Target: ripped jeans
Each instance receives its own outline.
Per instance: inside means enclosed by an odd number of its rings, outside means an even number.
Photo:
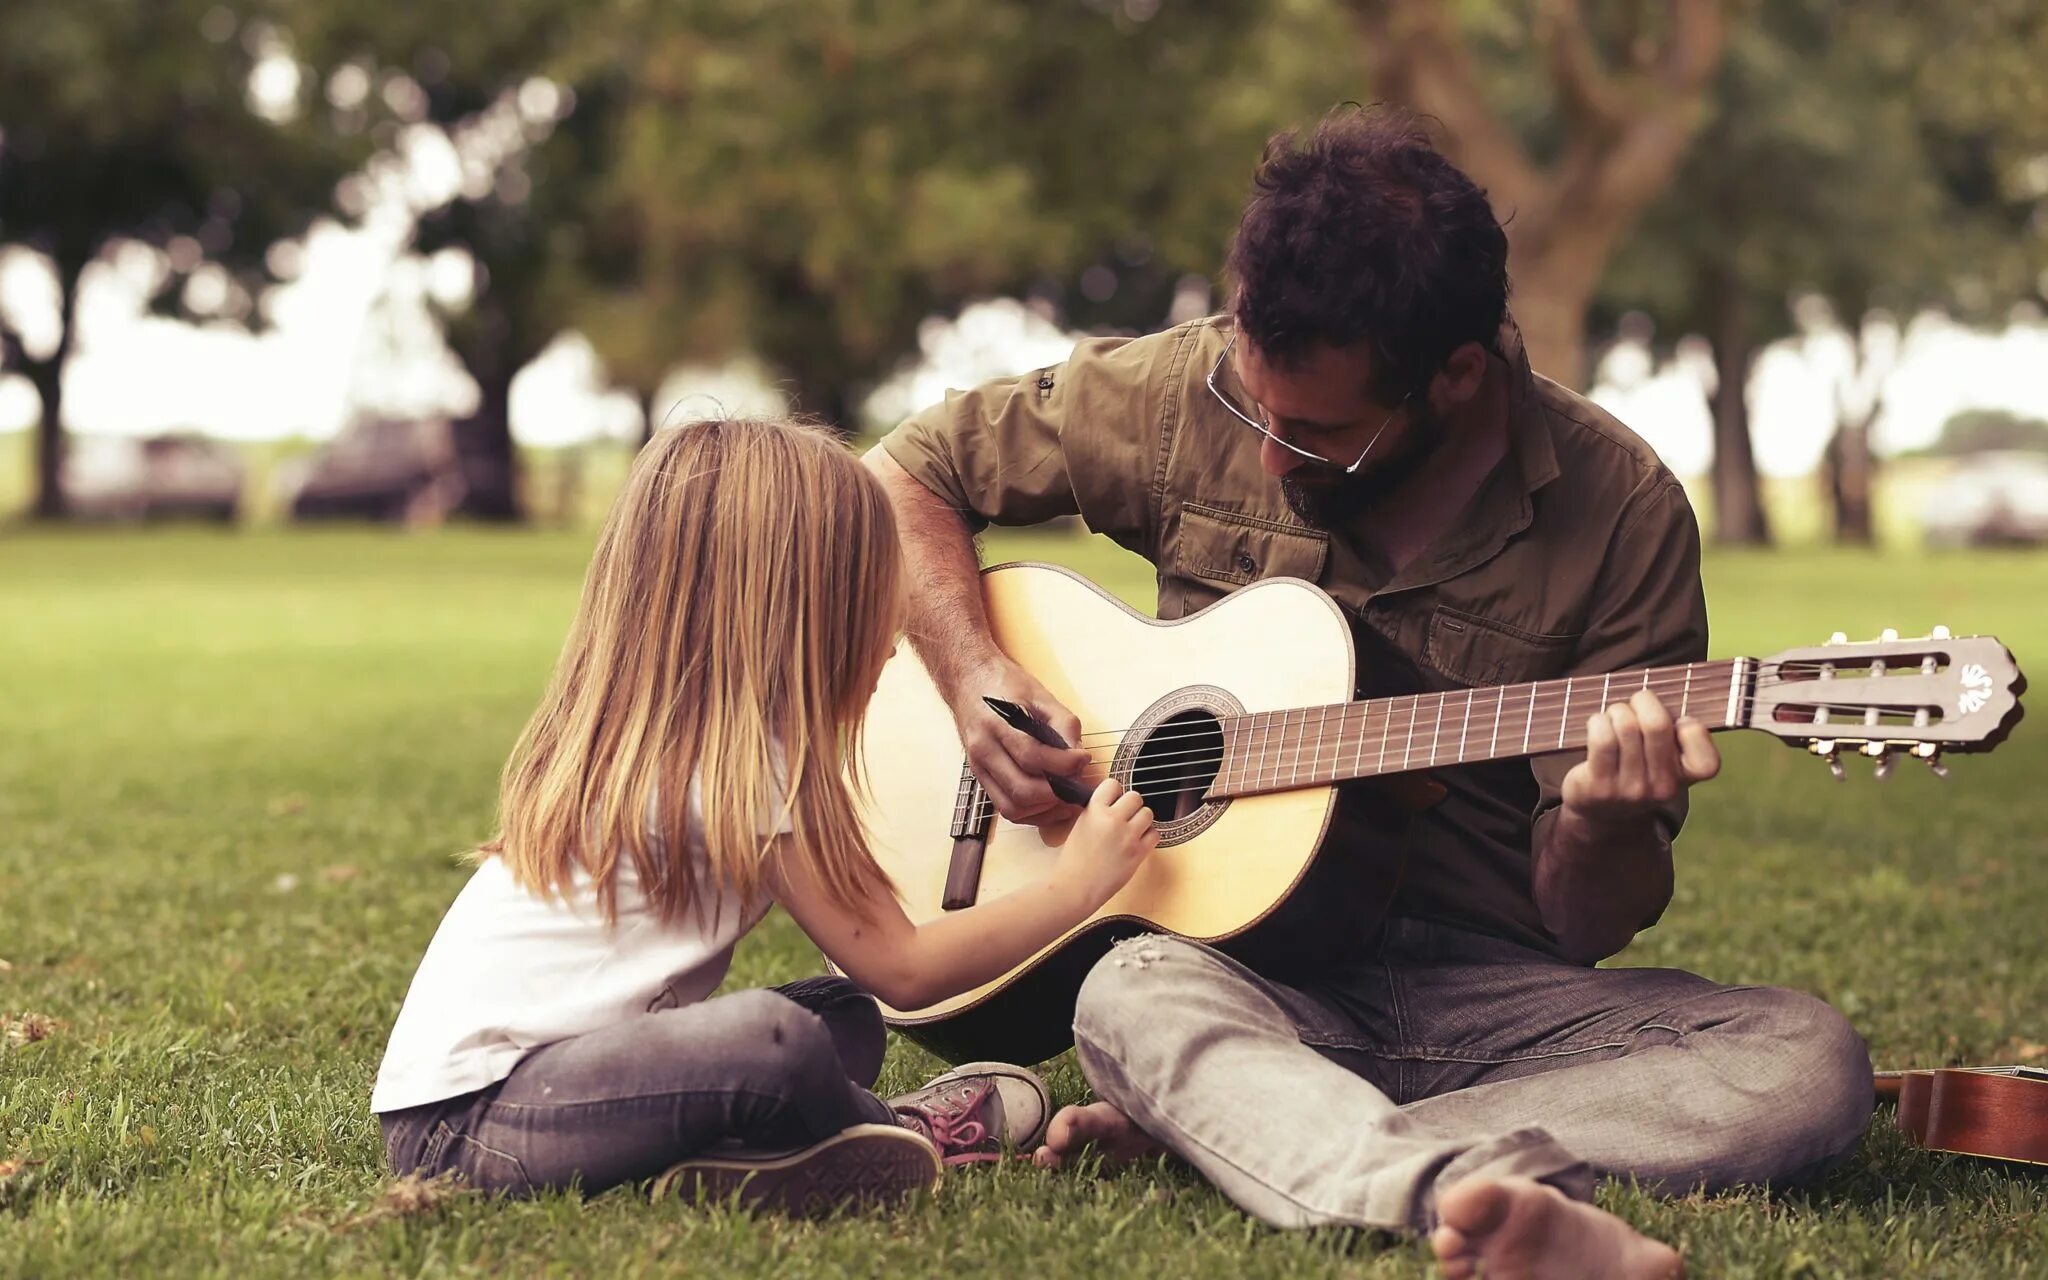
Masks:
[[[1420,920],[1392,919],[1380,942],[1306,987],[1269,982],[1207,946],[1146,935],[1122,942],[1088,974],[1077,1003],[1075,1035],[1080,1064],[1095,1092],[1200,1171],[1245,1211],[1276,1226],[1340,1225],[1426,1233],[1435,1225],[1436,1192],[1466,1177],[1529,1177],[1588,1200],[1596,1175],[1630,1176],[1666,1192],[1793,1180],[1821,1170],[1857,1145],[1874,1103],[1866,1045],[1839,1013],[1813,997],[1776,987],[1724,987],[1680,970],[1636,968],[1589,969],[1507,942]]]
[[[537,1049],[519,1062],[506,1080],[476,1092],[380,1116],[388,1160],[394,1173],[458,1174],[475,1187],[516,1196],[575,1185],[587,1194],[655,1177],[677,1162],[711,1151],[779,1152],[809,1145],[859,1123],[895,1123],[889,1107],[868,1091],[880,1071],[885,1044],[883,1023],[874,1000],[844,978],[820,976],[769,990],[745,990],[646,1015]]]

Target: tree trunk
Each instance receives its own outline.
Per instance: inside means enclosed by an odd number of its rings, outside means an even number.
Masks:
[[[519,491],[519,468],[509,422],[510,385],[519,366],[508,362],[494,362],[485,370],[470,369],[479,386],[480,397],[477,412],[454,425],[455,446],[466,489],[457,513],[477,520],[511,523],[524,520]]]
[[[1715,363],[1716,383],[1711,402],[1714,444],[1712,471],[1715,514],[1715,540],[1724,545],[1766,546],[1771,537],[1754,457],[1746,392],[1756,350],[1742,314],[1741,298],[1734,280],[1723,268],[1709,268],[1702,279],[1712,320],[1709,338]]]
[[[73,345],[78,288],[85,262],[60,260],[54,263],[58,277],[60,308],[59,336],[56,348],[44,361],[24,358],[25,372],[38,393],[41,409],[36,435],[36,490],[31,514],[36,520],[64,520],[70,511],[63,480],[64,432],[62,401],[62,378]]]
[[[652,388],[636,395],[643,413],[643,423],[640,444],[642,448],[651,442],[660,425],[656,400],[660,388]]]
[[[1842,419],[1826,452],[1823,467],[1833,511],[1835,539],[1844,545],[1869,547],[1874,544],[1873,491],[1877,465],[1870,447],[1869,429],[1875,413]]]
[[[844,436],[851,436],[859,427],[856,417],[856,407],[849,389],[850,376],[835,365],[831,367],[814,368],[794,367],[791,372],[796,412],[821,421]]]
[[[1589,380],[1586,358],[1585,317],[1590,301],[1591,289],[1577,290],[1564,283],[1546,280],[1540,272],[1529,272],[1526,287],[1518,273],[1511,311],[1521,331],[1529,361],[1533,370],[1569,388],[1582,389]]]

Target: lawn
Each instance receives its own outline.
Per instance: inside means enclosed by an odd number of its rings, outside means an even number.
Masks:
[[[498,1204],[468,1194],[410,1213],[391,1203],[366,1097],[385,1033],[422,947],[465,875],[452,856],[488,832],[496,771],[558,648],[588,546],[586,534],[0,534],[0,1018],[0,1275],[652,1274],[1425,1275],[1420,1251],[1345,1233],[1285,1234],[1258,1228],[1184,1170],[1158,1163],[1105,1178],[1016,1167],[966,1172],[898,1214],[816,1226],[649,1204],[633,1194]],[[1883,786],[1858,767],[1838,786],[1818,763],[1751,734],[1728,738],[1729,774],[1700,795],[1680,853],[1679,901],[1617,964],[1681,964],[1726,981],[1786,983],[1828,997],[1865,1031],[1880,1066],[2048,1058],[2048,863],[2048,735],[2030,723],[1996,756],[1959,759],[1947,784],[1912,766]],[[1901,1146],[1882,1112],[1859,1156],[1817,1189],[1660,1202],[1609,1186],[1602,1202],[1687,1252],[1697,1276],[2048,1276],[2048,1195],[2040,1174],[1922,1154]],[[1777,557],[1715,557],[1708,567],[1717,654],[1754,653],[1887,626],[1998,632],[2024,660],[2048,653],[2048,556],[1897,557],[1804,552]],[[1095,542],[1043,537],[1002,541],[991,552],[1067,560],[1140,600],[1150,587],[1145,567]],[[816,971],[817,954],[779,918],[744,944],[731,980],[751,986]],[[883,1085],[910,1086],[934,1064],[899,1042]],[[1085,1089],[1069,1060],[1050,1069],[1063,1100]]]

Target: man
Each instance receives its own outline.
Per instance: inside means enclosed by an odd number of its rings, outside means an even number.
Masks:
[[[1405,119],[1381,109],[1336,111],[1300,146],[1284,134],[1269,147],[1230,251],[1231,313],[1140,339],[1084,341],[1065,364],[963,393],[901,425],[868,459],[890,486],[913,567],[912,639],[954,711],[971,763],[1006,818],[1047,824],[1070,817],[1043,779],[1078,770],[1086,756],[1039,745],[990,716],[979,696],[994,693],[1033,707],[1073,743],[1083,726],[989,640],[970,530],[1076,514],[1157,566],[1161,617],[1184,616],[1263,576],[1315,580],[1351,618],[1367,694],[1471,687],[1697,661],[1707,650],[1697,528],[1681,487],[1637,437],[1584,399],[1530,372],[1507,307],[1506,239],[1482,192]],[[1642,692],[1591,717],[1586,752],[1441,770],[1442,802],[1419,812],[1353,785],[1304,900],[1338,914],[1328,947],[1253,968],[1202,946],[1158,937],[1134,940],[1146,963],[1104,962],[1082,987],[1074,1024],[1079,1060],[1100,1101],[1061,1112],[1038,1159],[1052,1165],[1092,1142],[1114,1159],[1164,1144],[1252,1214],[1277,1225],[1341,1224],[1428,1233],[1451,1275],[1663,1276],[1681,1269],[1676,1254],[1588,1204],[1595,1174],[1627,1175],[1672,1191],[1799,1177],[1851,1150],[1868,1119],[1873,1087],[1863,1042],[1833,1009],[1790,990],[1724,987],[1676,970],[1591,968],[1657,919],[1673,894],[1672,849],[1690,787],[1720,767],[1707,730]]]

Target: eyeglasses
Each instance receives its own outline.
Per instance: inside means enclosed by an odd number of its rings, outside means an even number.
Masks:
[[[1229,399],[1217,385],[1217,378],[1235,343],[1237,334],[1234,330],[1206,379],[1206,383],[1213,396],[1236,417],[1261,435],[1311,463],[1340,471],[1347,475],[1356,473],[1393,420],[1402,410],[1414,393],[1405,394],[1382,423],[1354,462],[1347,466],[1297,445],[1274,433],[1267,425],[1247,414]]]

